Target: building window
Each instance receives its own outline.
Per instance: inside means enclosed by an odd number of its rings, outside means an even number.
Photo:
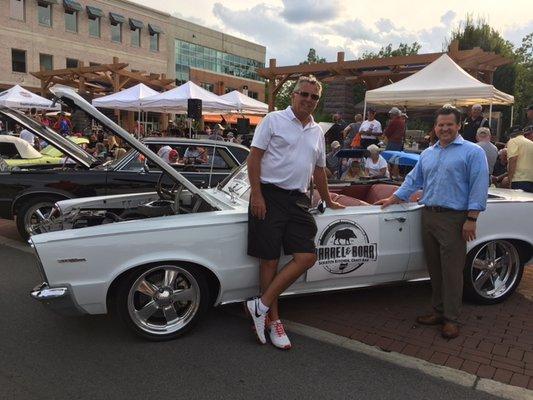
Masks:
[[[134,47],[140,47],[141,43],[141,30],[138,28],[132,28],[131,31],[131,45]]]
[[[98,39],[101,35],[101,29],[100,25],[101,21],[100,17],[92,17],[94,18],[89,17],[88,23],[89,27],[89,35],[93,37],[98,37]]]
[[[257,100],[259,96],[258,92],[252,91],[248,91],[248,96],[252,98]]]
[[[10,17],[17,20],[24,21],[25,19],[25,1],[23,0],[11,0],[10,3]]]
[[[38,1],[38,22],[39,24],[44,26],[51,27],[52,25],[52,4],[45,2]]]
[[[150,50],[153,51],[159,51],[159,33],[152,33],[154,34],[150,34]]]
[[[175,40],[176,78],[179,80],[189,80],[188,69],[193,68],[203,69],[211,71],[259,81],[263,80],[258,76],[258,69],[265,66],[263,62],[223,52],[206,47],[179,40]]]
[[[69,10],[65,10],[65,27],[66,31],[71,32],[77,33],[78,31],[78,12],[76,11]]]
[[[90,67],[95,66],[100,66],[101,64],[102,63],[93,62],[89,62],[89,65]]]
[[[122,24],[120,23],[111,23],[111,40],[112,42],[121,43],[122,41]]]
[[[201,83],[200,86],[206,90],[211,91],[209,92],[214,92],[214,84],[210,83]]]
[[[46,70],[44,71],[53,70],[53,56],[48,54],[39,54],[40,70]]]
[[[66,68],[77,68],[79,65],[79,60],[70,58],[67,58],[66,61]]]
[[[22,50],[14,49],[11,50],[12,54],[12,71],[15,72],[25,73],[27,72],[26,67],[26,51]]]

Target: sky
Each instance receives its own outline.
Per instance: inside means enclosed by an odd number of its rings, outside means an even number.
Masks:
[[[309,48],[315,48],[319,56],[335,62],[337,51],[346,51],[345,59],[356,59],[365,51],[376,51],[389,43],[393,44],[417,42],[421,44],[421,53],[443,51],[443,45],[453,29],[459,26],[468,14],[482,18],[501,33],[504,38],[519,46],[523,37],[533,31],[533,9],[529,0],[448,0],[444,1],[426,0],[392,1],[388,0],[372,1],[337,0],[274,0],[270,1],[244,0],[219,1],[199,0],[190,1],[178,0],[130,0],[140,4],[160,10],[181,18],[266,46],[267,50],[266,59],[276,58],[278,66],[296,64],[306,59]]]

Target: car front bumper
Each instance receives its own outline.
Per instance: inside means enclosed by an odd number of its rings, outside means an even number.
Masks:
[[[65,286],[57,287],[51,287],[45,282],[39,285],[38,285],[30,292],[30,296],[34,299],[42,303],[56,313],[67,316],[76,316],[86,314],[86,312],[79,307],[72,296],[72,293],[69,287]]]

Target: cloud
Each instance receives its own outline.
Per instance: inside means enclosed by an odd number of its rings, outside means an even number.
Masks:
[[[390,32],[394,27],[394,26],[393,22],[389,19],[385,19],[381,18],[383,19],[379,19],[375,24],[378,29],[383,32]]]
[[[527,35],[533,32],[533,20],[522,26],[515,26],[509,27],[503,30],[503,34],[504,38],[508,40],[516,46],[514,47],[520,47],[522,43],[522,39]]]
[[[282,0],[284,7],[283,12],[282,10],[281,15],[287,22],[299,24],[310,22],[321,22],[336,19],[340,11],[338,1],[329,1],[327,2],[319,0],[301,0],[297,1],[291,0]]]
[[[441,16],[440,20],[443,25],[450,25],[455,19],[457,15],[454,11],[450,10],[448,10],[445,14]]]

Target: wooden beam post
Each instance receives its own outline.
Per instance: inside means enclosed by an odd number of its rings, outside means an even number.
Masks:
[[[85,78],[82,73],[79,76],[79,92],[80,94],[84,94],[86,93]],[[84,62],[82,61],[78,61],[78,68],[84,66]]]
[[[269,112],[274,111],[275,109],[275,98],[276,94],[275,92],[276,80],[276,76],[272,73],[268,79],[267,90],[268,88],[268,98]],[[269,68],[275,68],[276,66],[276,60],[277,59],[273,58],[269,60]]]

